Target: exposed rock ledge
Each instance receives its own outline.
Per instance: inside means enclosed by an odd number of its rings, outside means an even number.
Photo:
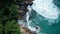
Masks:
[[[24,20],[19,20],[18,22],[20,29],[20,30],[22,33],[23,34],[38,34],[36,32],[32,31],[27,28],[25,23],[27,23],[22,21]]]

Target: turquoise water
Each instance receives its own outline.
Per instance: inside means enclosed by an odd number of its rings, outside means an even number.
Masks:
[[[54,8],[55,7],[55,5],[58,7],[59,10],[60,10],[60,0],[53,0],[53,3],[55,4],[54,7],[52,6],[53,4],[51,3],[52,1],[51,2],[49,0],[42,0],[40,1],[40,0],[37,1],[37,0],[35,0],[35,2],[33,2],[33,6],[32,6],[33,10],[30,12],[30,15],[28,16],[27,21],[29,17],[30,23],[29,26],[36,27],[36,26],[39,26],[40,28],[39,34],[60,34],[60,15],[58,15],[59,17],[57,19],[54,19],[52,18],[52,19],[46,19],[46,17],[42,16],[42,14],[41,14],[40,10],[42,11],[41,9],[43,9],[45,7],[46,9],[48,9],[47,12],[50,10],[50,11],[52,11],[52,12],[55,11],[55,9],[57,9],[57,8]],[[49,13],[46,13],[48,17],[49,16]],[[45,6],[45,5],[50,5],[50,6],[48,6],[49,7]],[[46,4],[46,3],[43,3],[47,1],[48,3]],[[60,11],[56,10],[57,12],[60,12]],[[49,1],[51,4],[49,4]],[[41,1],[43,1],[42,3]],[[52,8],[50,8],[51,6]],[[38,6],[36,7],[36,6]],[[54,10],[52,11],[52,10]],[[41,2],[41,3],[40,3]],[[39,5],[40,4],[40,5]],[[42,4],[43,4],[43,5]],[[45,5],[44,5],[45,4]],[[47,7],[47,8],[46,8]],[[49,9],[50,8],[50,9]],[[45,9],[44,9],[45,10]],[[51,9],[51,10],[50,9]],[[44,12],[45,12],[45,11]],[[43,13],[44,14],[44,13]]]
[[[41,27],[41,33],[44,34],[42,33],[51,34],[60,34],[60,21],[57,22],[59,23],[53,23],[52,25],[48,25],[51,23],[48,23],[48,19],[47,21],[43,16],[39,15],[36,11],[32,10],[31,14],[29,18],[31,21],[30,26],[34,26],[33,27],[37,26]],[[58,18],[58,20],[59,20],[59,19]]]

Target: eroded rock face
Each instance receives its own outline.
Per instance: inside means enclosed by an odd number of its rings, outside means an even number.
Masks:
[[[24,1],[23,2],[28,5],[32,5],[34,3],[32,1],[34,0],[26,0]]]
[[[21,30],[22,34],[38,34],[35,32],[30,31],[27,27],[23,27],[23,25],[20,25],[20,30],[21,28],[20,32]]]
[[[24,0],[23,2],[19,3],[19,8],[18,6],[19,12],[18,11],[19,16],[18,14],[18,20],[25,20],[26,16],[26,12],[28,11],[27,6],[30,5],[31,7],[32,3],[32,0]],[[22,34],[36,34],[36,33],[29,30],[28,28],[23,25],[25,24],[26,26],[25,22],[24,24],[19,23],[20,27],[20,32],[21,30]]]
[[[19,4],[19,9],[18,7],[19,10],[18,15],[19,13],[18,18],[19,20],[24,19],[25,19],[26,15],[27,10],[28,11],[27,7],[28,5],[32,5],[32,0],[24,0],[20,3]]]

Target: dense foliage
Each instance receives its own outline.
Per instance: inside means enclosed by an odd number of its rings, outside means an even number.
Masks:
[[[18,0],[0,0],[0,34],[20,34],[20,32],[17,21],[18,14],[17,1]]]

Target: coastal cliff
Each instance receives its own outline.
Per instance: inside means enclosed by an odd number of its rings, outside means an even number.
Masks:
[[[19,6],[17,6],[19,10],[18,15],[18,22],[20,29],[20,30],[22,33],[23,34],[38,34],[30,30],[25,26],[27,22],[26,21],[26,14],[28,11],[27,6],[30,5],[30,7],[33,3],[31,2],[34,0],[23,0],[22,2],[17,5]]]

